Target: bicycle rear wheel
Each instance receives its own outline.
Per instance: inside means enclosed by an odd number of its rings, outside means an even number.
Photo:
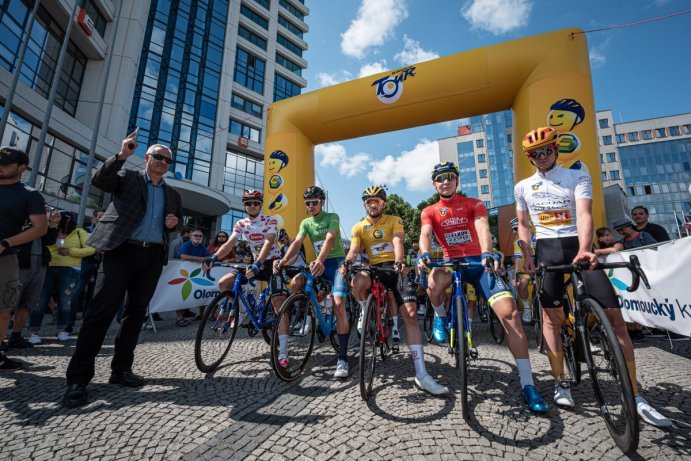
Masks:
[[[637,415],[632,386],[623,353],[611,324],[606,316],[602,307],[591,298],[586,298],[581,302],[582,312],[586,319],[588,314],[594,316],[595,324],[591,327],[585,329],[585,341],[582,342],[585,356],[597,401],[610,434],[619,448],[626,454],[631,453],[636,450],[639,440],[639,423]],[[591,349],[590,344],[596,346]]]
[[[505,332],[501,324],[493,310],[490,305],[488,307],[488,315],[490,330],[491,334],[497,344],[501,344],[503,341],[505,336]]]
[[[392,306],[387,293],[384,298],[380,313],[383,332],[383,338],[380,338],[379,344],[380,348],[380,354],[383,362],[387,359],[391,351],[391,345],[388,343],[391,337],[393,324]]]
[[[455,327],[455,344],[454,348],[456,364],[459,374],[461,393],[461,406],[463,419],[469,421],[469,414],[468,391],[467,387],[468,367],[469,347],[467,339],[463,301],[460,295],[455,297],[457,319]]]
[[[376,363],[379,344],[379,338],[377,326],[377,307],[375,297],[371,297],[362,314],[364,316],[362,332],[360,340],[359,373],[360,393],[363,400],[367,401],[370,397],[376,368]]]
[[[288,382],[295,380],[302,374],[312,353],[315,336],[315,332],[318,327],[310,298],[304,293],[300,292],[289,296],[282,305],[272,332],[271,347],[271,363],[275,373],[281,379]],[[287,326],[288,331],[285,337],[287,344],[286,350],[280,351],[280,342],[279,329],[281,325]]]
[[[231,313],[232,303],[231,296],[232,292],[226,291],[216,296],[205,309],[202,320],[199,325],[195,339],[194,354],[196,365],[200,371],[207,373],[213,372],[225,358],[229,351],[237,331],[238,321],[239,303]]]
[[[276,320],[276,316],[273,304],[270,299],[266,299],[264,308],[265,310],[265,318],[261,330],[262,336],[265,342],[269,345],[271,345],[271,338],[272,330]]]
[[[581,366],[576,357],[576,348],[575,337],[569,334],[563,326],[561,332],[562,345],[564,354],[566,381],[567,382],[574,385],[579,384],[581,380]]]
[[[433,328],[434,314],[434,310],[429,300],[426,296],[425,301],[425,311],[423,319],[423,329],[425,340],[429,343],[433,341]]]
[[[534,327],[534,331],[536,340],[536,345],[539,352],[544,353],[543,319],[542,310],[537,293],[535,293],[535,288],[531,302],[531,312],[532,322]]]

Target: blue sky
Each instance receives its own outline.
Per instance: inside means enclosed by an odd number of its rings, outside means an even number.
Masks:
[[[410,64],[531,35],[568,27],[578,27],[584,30],[598,29],[652,18],[691,9],[691,0],[581,0],[568,2],[559,0],[307,0],[309,33],[304,36],[310,47],[304,56],[310,65],[303,75],[309,81],[305,92]],[[588,34],[596,109],[612,109],[616,122],[637,120],[691,111],[691,93],[689,86],[691,71],[691,13],[667,19],[625,28]],[[455,135],[457,120],[444,123],[318,146],[315,150],[317,173],[329,195],[333,211],[339,213],[347,237],[352,227],[363,215],[360,193],[368,184],[386,183],[390,192],[399,194],[414,206],[433,193],[428,173],[438,156],[436,140]]]

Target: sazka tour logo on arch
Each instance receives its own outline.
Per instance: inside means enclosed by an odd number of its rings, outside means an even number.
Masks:
[[[197,276],[203,271],[200,267],[190,273],[184,269],[180,269],[179,273],[183,277],[173,279],[168,282],[169,285],[177,285],[182,284],[181,295],[184,302],[192,293],[194,283],[205,287],[211,286],[215,286],[214,282]],[[197,290],[195,293],[195,298],[199,298],[204,297],[204,290]],[[199,291],[201,295],[197,295]]]
[[[415,66],[409,66],[404,68],[392,72],[392,73],[373,82],[370,86],[376,86],[376,96],[383,104],[392,104],[399,100],[403,91],[403,83],[407,78],[415,76]]]

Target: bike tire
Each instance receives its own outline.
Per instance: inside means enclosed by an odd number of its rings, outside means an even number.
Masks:
[[[359,381],[361,398],[366,402],[370,397],[374,379],[379,344],[379,340],[377,325],[377,308],[375,298],[371,297],[362,314],[364,316],[362,332],[360,340],[359,371]]]
[[[468,381],[468,367],[469,347],[466,334],[465,316],[461,296],[457,296],[455,300],[456,304],[457,319],[456,326],[455,344],[454,348],[456,364],[459,376],[461,395],[461,407],[463,419],[469,421],[469,407],[467,381]]]
[[[382,361],[386,361],[391,351],[391,345],[389,342],[391,338],[393,323],[392,307],[391,306],[388,294],[384,296],[384,301],[380,311],[382,328],[384,337],[383,341],[379,340],[380,348],[380,353]]]
[[[312,353],[314,345],[315,333],[318,326],[310,297],[304,293],[300,292],[288,297],[281,306],[272,332],[271,345],[271,365],[278,378],[287,382],[294,381],[302,375]],[[285,322],[288,326],[288,366],[282,367],[279,362],[279,326]],[[305,322],[309,322],[307,328]]]
[[[536,293],[532,298],[531,307],[531,315],[533,318],[533,323],[537,349],[541,353],[545,352],[544,346],[543,323],[543,315],[541,306],[538,298]]]
[[[492,306],[488,306],[488,316],[490,331],[492,336],[497,344],[501,344],[503,341],[505,336],[505,332],[499,320],[491,307]]]
[[[569,384],[576,385],[580,383],[581,379],[581,364],[576,357],[576,348],[575,337],[571,335],[562,326],[561,333],[562,345],[563,349],[565,366],[566,380]]]
[[[194,350],[195,363],[198,369],[205,373],[210,373],[217,369],[227,355],[235,338],[238,326],[239,303],[235,307],[231,317],[229,316],[232,303],[229,299],[231,292],[226,291],[216,296],[206,307],[196,334]],[[205,333],[210,334],[205,338]],[[235,319],[233,323],[230,319]]]
[[[639,424],[632,386],[623,353],[619,344],[613,328],[602,307],[593,298],[587,298],[580,302],[585,319],[589,313],[595,317],[595,325],[591,328],[584,328],[585,338],[582,344],[584,354],[593,386],[595,395],[600,407],[601,414],[614,441],[624,454],[631,454],[637,449],[639,441]],[[590,344],[598,346],[600,350],[590,349]]]
[[[423,319],[423,332],[426,340],[430,344],[433,340],[433,331],[434,313],[434,309],[431,304],[428,298],[426,298],[425,303],[425,313]]]

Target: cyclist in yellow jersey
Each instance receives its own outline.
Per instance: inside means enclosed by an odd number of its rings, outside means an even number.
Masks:
[[[397,276],[382,275],[380,280],[385,287],[393,293],[395,303],[399,308],[406,326],[408,348],[415,367],[415,377],[414,382],[417,387],[434,395],[448,394],[448,388],[439,384],[427,371],[425,365],[422,339],[417,322],[416,307],[416,284],[408,277],[409,267],[405,264],[404,241],[404,229],[402,219],[397,216],[383,214],[387,197],[385,189],[380,186],[372,186],[365,189],[362,195],[363,204],[368,215],[352,228],[350,249],[340,269],[341,275],[345,275],[351,264],[356,261],[358,254],[362,251],[366,252],[371,266],[400,269],[404,282],[403,289],[399,291]],[[352,286],[352,294],[359,303],[363,313],[365,308],[365,303],[371,287],[371,282],[368,273],[360,272],[353,277]],[[395,333],[398,337],[397,326],[394,322]],[[357,327],[361,329],[360,321]]]

